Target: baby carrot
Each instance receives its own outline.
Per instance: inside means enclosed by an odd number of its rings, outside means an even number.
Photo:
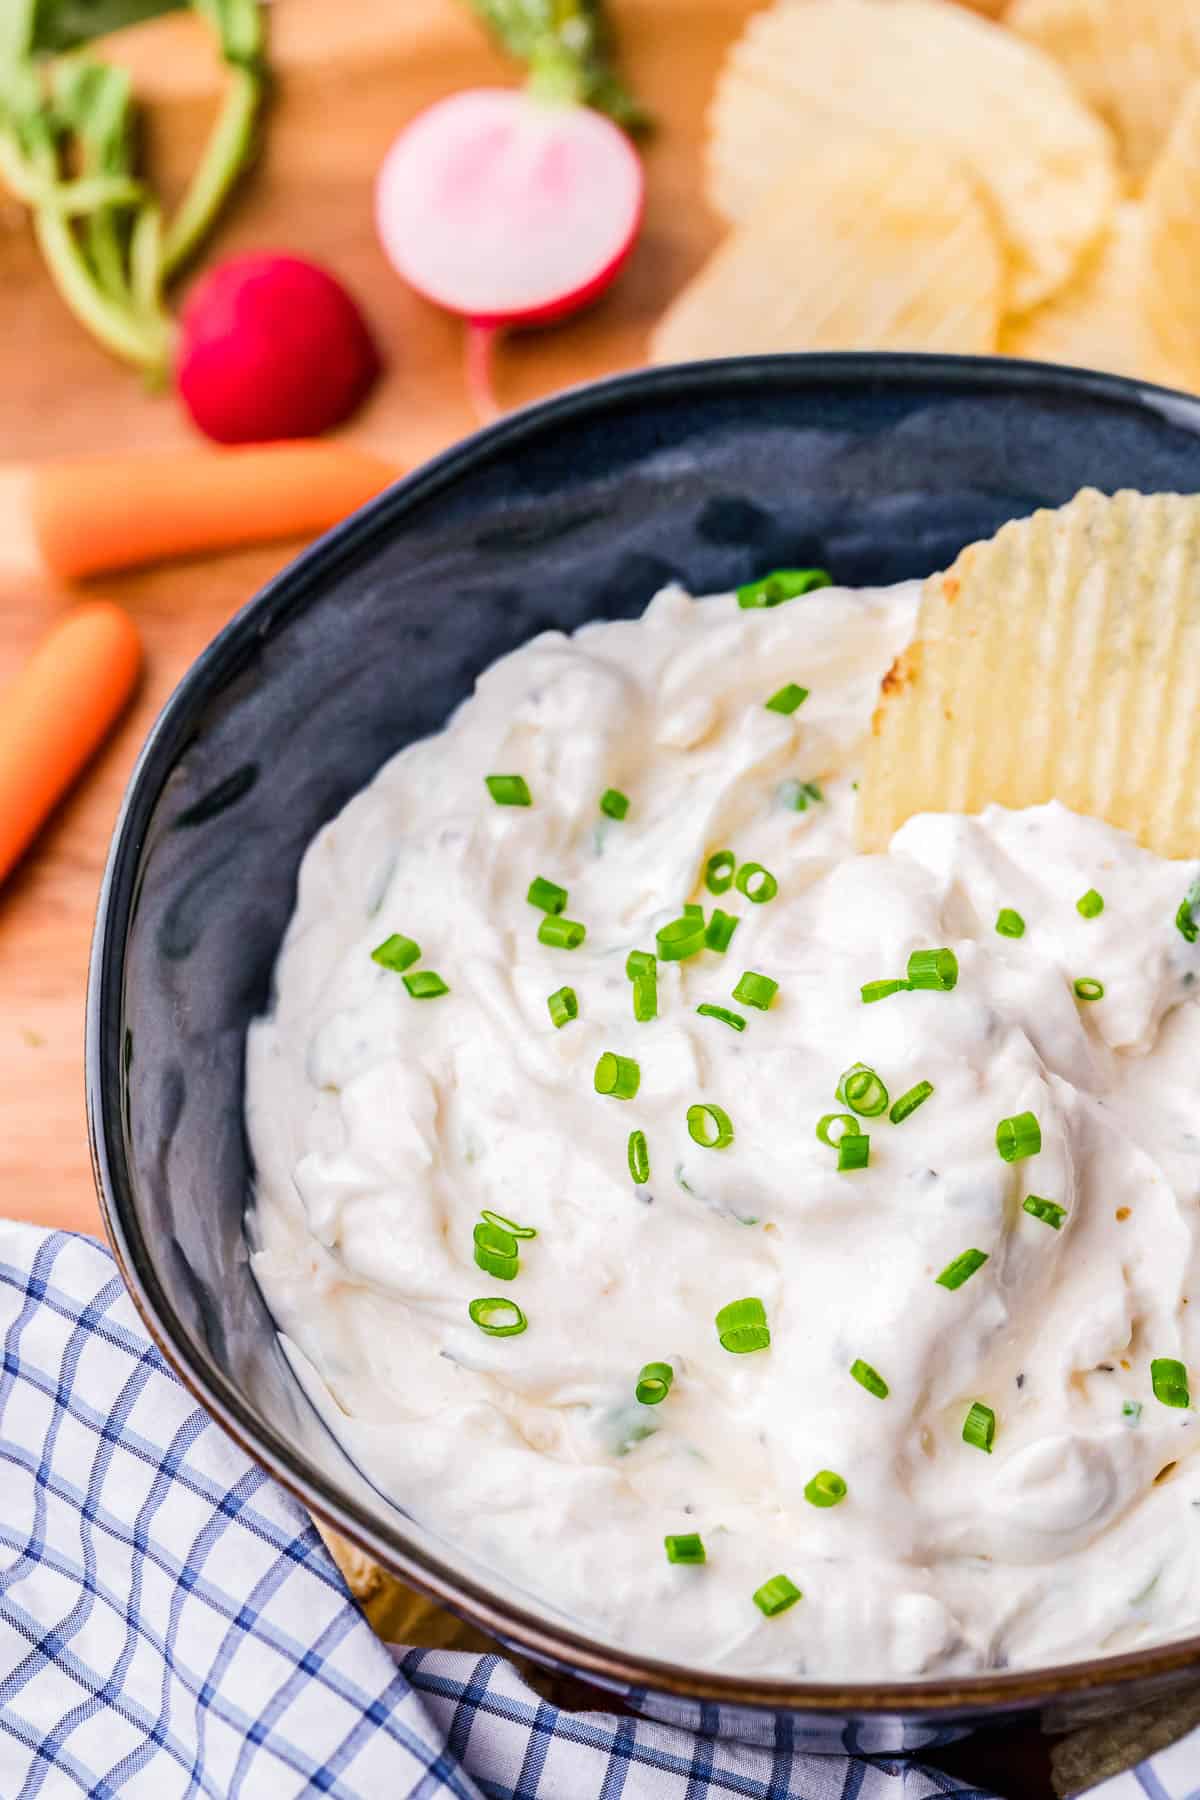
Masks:
[[[344,518],[393,481],[400,471],[386,460],[342,442],[308,441],[231,448],[119,453],[50,462],[38,466],[0,468],[0,556],[10,567],[19,546],[25,568],[41,566],[59,577],[74,578],[202,552],[319,533]]]
[[[101,601],[76,608],[46,635],[22,670],[0,695],[0,881],[5,877],[106,735],[134,688],[141,662],[141,641],[132,620],[116,605]]]

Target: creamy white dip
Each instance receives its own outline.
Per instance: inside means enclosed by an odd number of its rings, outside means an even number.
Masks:
[[[915,587],[876,592],[824,591],[767,611],[666,590],[639,620],[541,637],[491,668],[443,733],[400,753],[310,846],[278,971],[275,1009],[249,1034],[247,1120],[257,1171],[254,1269],[292,1354],[338,1437],[379,1486],[445,1535],[589,1630],[640,1650],[748,1672],[870,1679],[1045,1663],[1168,1637],[1200,1623],[1200,1471],[1195,1413],[1154,1397],[1151,1360],[1174,1357],[1200,1374],[1200,1331],[1190,1307],[1200,1223],[1200,1012],[1190,995],[1199,957],[1173,924],[1190,871],[1060,807],[914,819],[882,857],[852,854],[853,774],[883,673],[912,632]],[[847,1173],[814,1129],[855,1062],[875,1070],[894,1100],[924,1080],[935,1092],[903,1122],[869,1118],[870,1165]],[[658,964],[658,1017],[636,1023],[625,965],[689,901],[740,916],[730,949]],[[510,1283],[475,1266],[472,1232],[485,1208],[536,1230]],[[954,991],[907,991],[864,1005],[862,984],[904,974],[912,951],[945,945],[959,960]],[[544,946],[526,889],[537,875],[563,886],[587,940],[575,951]],[[419,1001],[370,952],[392,932],[413,938],[450,993]],[[704,890],[705,860],[724,847],[776,877],[769,903]],[[714,1315],[744,1296],[762,1299],[771,1347],[740,1356],[721,1348]],[[996,1152],[997,1122],[1029,1110],[1041,1124],[1041,1152],[1009,1165]],[[467,1305],[488,1294],[515,1300],[529,1323],[520,1336],[484,1336]],[[605,1051],[637,1060],[641,1086],[629,1102],[596,1093],[592,1071]],[[716,1151],[689,1136],[687,1110],[699,1102],[724,1108],[735,1139]],[[637,1372],[648,1361],[669,1361],[675,1381],[661,1405],[637,1404]],[[768,1012],[735,1004],[730,993],[746,969],[779,983]],[[495,805],[483,780],[492,771],[524,775],[533,805]],[[782,1572],[804,1598],[765,1618],[751,1596]],[[964,1418],[976,1402],[995,1414],[992,1453],[963,1440]],[[668,1563],[665,1535],[700,1535],[704,1567]],[[825,1469],[847,1484],[840,1505],[811,1505],[805,1487]],[[958,1289],[935,1278],[968,1248],[989,1259]],[[645,1132],[651,1177],[631,1180],[626,1149],[631,1130]],[[556,1030],[546,998],[568,984],[579,1016]],[[791,716],[763,704],[789,681],[811,691]],[[1031,1193],[1066,1210],[1059,1230],[1022,1208]],[[881,1399],[850,1376],[860,1358],[887,1382]],[[743,1014],[743,1032],[696,1012],[702,1002]],[[598,808],[608,787],[630,797],[623,821]],[[1024,917],[1019,940],[996,933],[1001,907]],[[1094,888],[1105,907],[1086,919],[1075,902]],[[1103,983],[1103,999],[1078,1000],[1077,978]],[[796,811],[800,782],[822,793]]]

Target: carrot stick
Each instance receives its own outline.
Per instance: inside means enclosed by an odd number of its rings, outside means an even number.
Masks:
[[[5,877],[104,738],[133,691],[141,663],[141,641],[132,620],[116,605],[98,601],[75,609],[46,635],[25,666],[0,695],[0,882]]]
[[[28,468],[0,469],[0,526],[7,543],[28,546],[29,524],[43,566],[57,576],[75,578],[180,556],[320,533],[355,510],[394,480],[400,471],[384,459],[344,443],[305,441],[235,448],[123,453],[53,462]]]

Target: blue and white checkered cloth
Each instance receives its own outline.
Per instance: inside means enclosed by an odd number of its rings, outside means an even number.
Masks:
[[[86,1795],[91,1800],[263,1800],[322,1793],[348,1800],[840,1800],[989,1800],[939,1771],[891,1760],[821,1757],[729,1741],[628,1717],[562,1711],[542,1701],[500,1656],[385,1648],[375,1637],[305,1513],[197,1408],[145,1335],[107,1252],[90,1240],[0,1221],[0,1797],[10,1800]],[[1200,1745],[1190,1740],[1094,1791],[1093,1800],[1179,1800],[1196,1794]]]

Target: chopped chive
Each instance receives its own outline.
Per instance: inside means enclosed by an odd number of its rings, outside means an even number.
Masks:
[[[837,1099],[850,1106],[853,1112],[864,1117],[877,1117],[886,1111],[889,1103],[888,1090],[874,1070],[859,1062],[845,1071],[839,1080],[835,1093]]]
[[[731,1354],[746,1354],[768,1348],[772,1342],[763,1302],[756,1296],[729,1303],[720,1309],[715,1317],[715,1325],[721,1347]]]
[[[502,1226],[485,1220],[474,1227],[474,1260],[481,1269],[499,1279],[510,1280],[515,1279],[520,1267],[517,1241],[514,1235]]]
[[[930,1082],[923,1080],[906,1092],[892,1105],[889,1116],[893,1124],[898,1124],[907,1118],[933,1094],[934,1088]]]
[[[765,1011],[769,1009],[778,991],[778,983],[771,978],[753,971],[744,971],[732,992],[732,997],[743,1004]]]
[[[731,887],[736,869],[736,857],[731,850],[720,850],[708,858],[705,870],[705,884],[711,894],[718,895],[723,894]]]
[[[649,1406],[660,1404],[667,1396],[673,1383],[674,1371],[670,1362],[650,1362],[642,1367],[636,1384],[635,1397],[640,1404]]]
[[[647,1022],[657,1017],[657,979],[654,973],[641,974],[634,980],[632,990],[632,1003],[635,1022]]]
[[[962,1429],[962,1437],[964,1442],[988,1453],[992,1452],[996,1423],[994,1411],[983,1403],[973,1402],[967,1414]]]
[[[705,947],[705,924],[703,918],[686,914],[659,929],[656,935],[659,956],[666,961],[682,961],[696,954]]]
[[[819,1121],[816,1128],[816,1134],[819,1140],[831,1148],[837,1148],[844,1137],[860,1135],[858,1119],[851,1114],[838,1114],[832,1113],[823,1116]],[[837,1123],[843,1124],[845,1128],[836,1139],[830,1135],[830,1128]]]
[[[756,1590],[752,1597],[754,1603],[767,1618],[778,1616],[803,1598],[802,1591],[783,1573],[771,1578]]]
[[[564,911],[568,900],[568,893],[566,889],[555,883],[538,876],[531,881],[526,896],[528,903],[548,914],[558,915]]]
[[[688,1108],[687,1115],[687,1127],[692,1140],[702,1147],[715,1150],[725,1149],[734,1139],[734,1129],[728,1114],[718,1105],[697,1103]]]
[[[540,922],[537,935],[539,941],[545,946],[576,950],[586,939],[586,928],[584,924],[555,915],[547,915]]]
[[[804,1494],[809,1503],[820,1508],[830,1508],[837,1505],[847,1496],[848,1488],[844,1478],[831,1470],[821,1470],[805,1485]]]
[[[822,790],[818,783],[794,781],[786,784],[782,791],[786,796],[784,803],[791,809],[801,813],[807,811],[809,805],[822,802],[824,798]]]
[[[532,796],[525,778],[520,775],[491,774],[484,777],[485,783],[495,803],[499,805],[529,807],[532,803]]]
[[[791,681],[765,701],[765,709],[774,711],[780,714],[789,715],[795,712],[809,696],[809,690]]]
[[[628,812],[630,803],[628,796],[621,791],[614,788],[607,788],[600,798],[600,810],[609,817],[619,821],[624,819]]]
[[[687,1565],[698,1565],[706,1563],[706,1553],[701,1537],[696,1533],[665,1536],[664,1543],[668,1562],[672,1564]]]
[[[643,1185],[648,1181],[650,1173],[650,1165],[647,1141],[644,1131],[635,1130],[629,1134],[627,1155],[630,1174],[636,1184]]]
[[[578,1001],[575,991],[569,987],[563,987],[548,996],[547,1005],[551,1019],[555,1027],[560,1029],[567,1023],[578,1017]]]
[[[628,978],[632,981],[645,974],[656,976],[657,970],[657,959],[653,954],[635,949],[629,952],[626,960],[625,971]]]
[[[484,1222],[507,1232],[515,1239],[530,1240],[536,1238],[538,1234],[537,1229],[532,1227],[523,1227],[508,1218],[489,1209],[483,1209],[481,1215]]]
[[[1154,1395],[1162,1404],[1176,1408],[1187,1408],[1190,1404],[1190,1397],[1187,1369],[1181,1361],[1169,1358],[1156,1358],[1151,1361],[1151,1376]]]
[[[902,991],[909,991],[910,984],[904,979],[881,979],[865,983],[860,990],[862,1002],[868,1004],[877,1002]]]
[[[528,1322],[520,1307],[513,1301],[500,1297],[487,1297],[473,1300],[469,1303],[468,1314],[473,1323],[487,1335],[499,1337],[515,1336],[525,1332]]]
[[[728,949],[740,921],[738,916],[724,912],[720,909],[714,909],[706,929],[705,942],[707,948],[722,954]]]
[[[825,569],[787,569],[779,570],[737,589],[738,607],[744,609],[756,609],[771,608],[819,588],[832,585],[832,577]]]
[[[850,1368],[851,1377],[873,1396],[882,1399],[887,1398],[890,1391],[887,1383],[870,1364],[857,1358]]]
[[[1095,889],[1090,889],[1079,898],[1075,907],[1082,917],[1089,919],[1096,917],[1104,910],[1104,899]]]
[[[1028,1195],[1022,1203],[1024,1211],[1055,1230],[1060,1230],[1067,1210],[1061,1205],[1035,1195]]]
[[[1105,989],[1103,983],[1093,978],[1078,978],[1073,983],[1073,990],[1077,998],[1085,1002],[1095,1002],[1104,997]]]
[[[413,973],[406,973],[401,977],[408,992],[413,999],[426,1000],[442,996],[450,992],[448,984],[434,971],[427,970]]]
[[[907,978],[910,988],[949,992],[955,987],[958,979],[958,963],[955,954],[946,947],[912,952],[908,961]]]
[[[988,1254],[976,1249],[968,1249],[950,1262],[936,1278],[936,1283],[949,1290],[956,1290],[966,1283],[988,1260]]]
[[[698,1006],[696,1010],[699,1015],[716,1019],[738,1032],[745,1031],[746,1021],[743,1016],[729,1009],[707,1003]]]
[[[869,1165],[870,1151],[870,1137],[858,1131],[844,1133],[838,1141],[838,1172],[850,1172],[865,1168]]]
[[[1180,905],[1175,918],[1176,927],[1188,943],[1195,943],[1200,935],[1200,925],[1196,916],[1200,908],[1200,877],[1189,886]]]
[[[594,1085],[596,1093],[628,1101],[637,1095],[640,1083],[640,1068],[636,1060],[605,1051],[597,1062],[594,1073]]]
[[[1041,1129],[1036,1116],[1029,1111],[999,1121],[996,1130],[996,1146],[1001,1158],[1008,1163],[1023,1160],[1040,1152],[1042,1145]]]
[[[997,915],[995,930],[999,935],[1019,940],[1025,934],[1026,926],[1024,919],[1018,912],[1010,908],[1002,908]]]
[[[401,973],[421,958],[422,953],[418,944],[413,940],[400,934],[392,934],[371,952],[371,959],[384,968]]]
[[[774,898],[778,891],[778,884],[775,877],[763,866],[752,861],[741,865],[735,878],[736,888],[755,904],[763,904]]]

